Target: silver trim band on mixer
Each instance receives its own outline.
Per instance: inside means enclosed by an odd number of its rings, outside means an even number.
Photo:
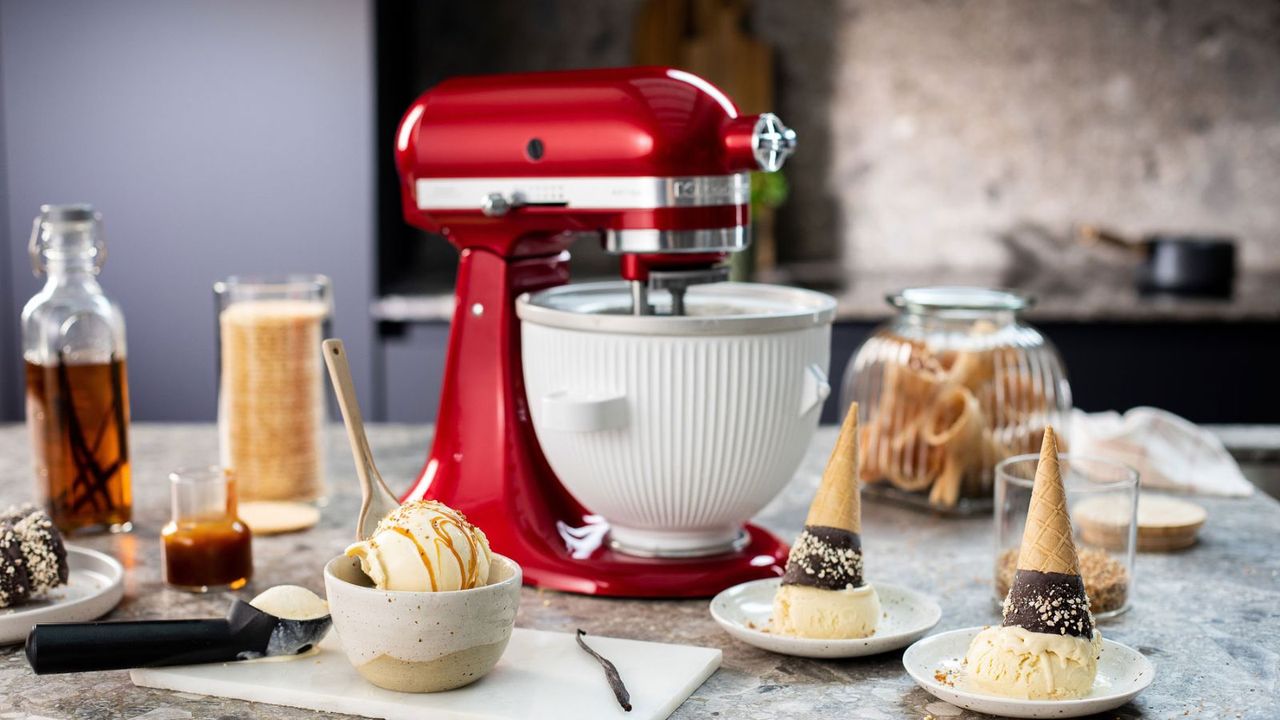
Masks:
[[[739,251],[747,247],[750,241],[749,226],[738,226],[689,230],[667,230],[645,229],[605,230],[604,249],[611,253],[699,253]]]
[[[415,200],[420,210],[460,210],[480,209],[487,203],[492,205],[496,196],[504,200],[510,208],[528,205],[555,205],[578,209],[648,209],[672,207],[701,207],[748,204],[750,197],[750,180],[748,172],[728,175],[661,177],[460,178],[422,178],[415,181]]]

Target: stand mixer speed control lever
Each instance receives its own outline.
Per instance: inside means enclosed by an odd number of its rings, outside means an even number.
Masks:
[[[510,210],[523,204],[522,199],[519,195],[515,195],[509,198],[499,193],[490,193],[484,197],[481,203],[481,209],[484,215],[488,217],[499,217],[504,216],[510,212]]]
[[[481,201],[480,207],[483,214],[487,217],[501,217],[516,209],[527,206],[542,207],[566,207],[567,203],[563,201],[543,202],[531,202],[527,200],[525,194],[519,190],[508,195],[497,192],[487,194]]]

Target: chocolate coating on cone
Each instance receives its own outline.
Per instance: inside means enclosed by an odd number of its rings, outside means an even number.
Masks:
[[[862,573],[863,565],[860,536],[845,529],[820,526],[806,526],[791,549],[782,583],[786,585],[802,585],[831,590],[837,590],[857,588],[864,584]]]
[[[1077,575],[1018,569],[1003,608],[1003,625],[1020,627],[1029,631],[1057,635],[1068,635],[1087,638],[1093,636],[1094,622],[1081,577]]]
[[[861,522],[858,470],[859,460],[858,425],[858,403],[852,403],[845,417],[837,441],[824,471],[819,487],[810,507],[805,526],[813,526],[844,529],[851,533],[859,533]]]

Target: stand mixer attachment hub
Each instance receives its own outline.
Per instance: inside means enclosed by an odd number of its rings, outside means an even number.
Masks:
[[[685,291],[692,285],[722,282],[729,279],[729,267],[723,263],[726,253],[715,253],[627,254],[622,257],[621,275],[631,283],[632,315],[646,315],[667,314],[675,316],[685,315]],[[668,313],[659,313],[650,300],[651,290],[666,290],[670,295],[671,303]]]
[[[664,289],[669,292],[671,299],[670,315],[681,316],[686,314],[684,299],[687,288],[692,285],[727,281],[729,277],[729,268],[723,265],[703,269],[659,271],[651,271],[647,284],[647,290]],[[633,305],[633,314],[654,314],[651,312],[642,312]],[[633,289],[633,300],[636,293]],[[636,284],[641,281],[631,281]]]

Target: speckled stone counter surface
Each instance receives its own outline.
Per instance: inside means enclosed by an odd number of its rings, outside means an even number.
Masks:
[[[1262,720],[1280,715],[1280,504],[1260,493],[1249,499],[1200,499],[1210,516],[1196,548],[1177,554],[1139,554],[1133,611],[1100,626],[1106,636],[1142,649],[1158,667],[1155,682],[1141,697],[1105,718],[1240,718]],[[977,718],[916,688],[901,666],[901,651],[858,660],[823,662],[774,655],[731,640],[710,619],[706,601],[609,600],[524,589],[519,626],[566,631],[581,627],[595,634],[721,647],[724,665],[673,716],[679,718]],[[936,520],[910,510],[869,501],[863,504],[867,577],[919,588],[936,596],[945,608],[938,631],[990,623],[999,617],[992,600],[990,518]],[[74,542],[115,554],[128,568],[124,600],[111,619],[220,616],[230,599],[226,594],[199,596],[165,589],[160,581],[158,533],[167,516],[167,472],[176,467],[216,460],[216,432],[211,425],[138,425],[133,428],[135,531],[127,536],[78,538]],[[133,687],[126,672],[34,677],[17,646],[0,650],[0,718],[267,718],[339,717],[288,708]],[[318,527],[306,533],[255,539],[256,580],[241,593],[248,595],[275,584],[297,583],[323,593],[321,568],[325,560],[342,550],[352,533],[359,495],[349,453],[338,428],[330,434],[331,500]],[[822,428],[794,482],[761,514],[759,521],[791,539],[797,534],[835,434],[832,428]],[[422,426],[378,426],[369,435],[383,474],[396,489],[406,486],[420,467],[431,432]],[[30,499],[31,477],[25,429],[13,425],[0,427],[0,504]],[[572,705],[566,705],[564,719],[572,719]]]

